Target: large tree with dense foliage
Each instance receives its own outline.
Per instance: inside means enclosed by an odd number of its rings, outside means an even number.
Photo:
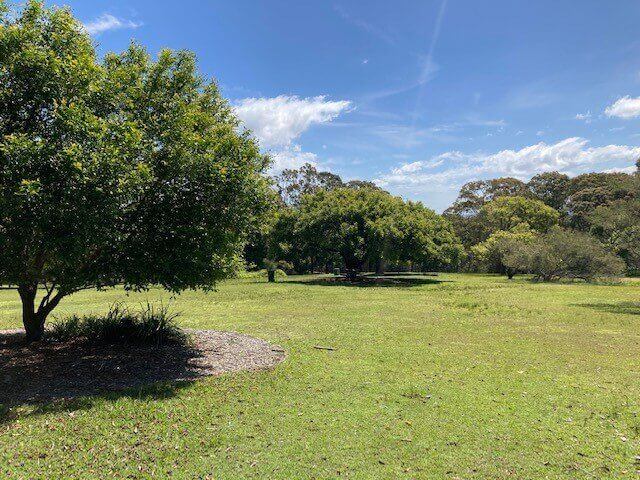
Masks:
[[[265,161],[252,138],[237,133],[238,122],[216,88],[198,75],[193,53],[162,51],[154,62],[142,47],[133,45],[121,55],[110,54],[100,63],[88,35],[67,9],[45,9],[41,2],[31,1],[19,12],[11,12],[0,2],[0,246],[0,281],[17,287],[23,306],[23,322],[30,341],[42,337],[46,318],[62,298],[84,288],[105,287],[120,283],[134,290],[157,284],[173,291],[210,286],[233,270],[248,227],[260,215],[266,199]]]
[[[308,163],[297,169],[286,169],[274,178],[278,192],[286,205],[297,205],[303,195],[315,193],[320,190],[330,190],[344,186],[342,179],[337,175],[331,172],[317,170],[315,166]]]
[[[447,221],[419,203],[405,202],[400,198],[379,190],[367,188],[352,189],[342,188],[331,191],[322,190],[315,194],[302,197],[299,208],[295,214],[295,237],[297,245],[316,263],[339,258],[343,266],[352,271],[361,271],[367,266],[376,268],[388,261],[407,261],[423,264],[446,264],[458,257],[461,248],[453,230]]]
[[[458,215],[466,217],[477,214],[485,204],[497,198],[504,196],[526,196],[530,193],[526,184],[520,180],[510,177],[502,177],[500,178],[468,182],[461,187],[458,197],[452,206],[447,209],[447,213],[453,215]]]

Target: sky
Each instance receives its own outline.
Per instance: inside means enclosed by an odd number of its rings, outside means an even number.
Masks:
[[[440,212],[453,202],[460,186],[470,180],[509,175],[525,180],[542,171],[556,170],[572,175],[593,171],[631,171],[640,153],[640,5],[637,0],[425,0],[367,1],[233,0],[68,0],[47,2],[52,5],[68,5],[94,38],[100,53],[124,50],[133,38],[154,53],[163,48],[194,50],[203,76],[215,79],[246,127],[251,129],[273,159],[272,172],[298,167],[307,162],[350,179],[372,180],[391,193],[422,202]]]

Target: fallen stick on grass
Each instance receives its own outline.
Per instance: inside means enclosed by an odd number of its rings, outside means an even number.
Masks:
[[[332,347],[322,346],[314,345],[313,348],[321,350],[335,351],[336,349]]]

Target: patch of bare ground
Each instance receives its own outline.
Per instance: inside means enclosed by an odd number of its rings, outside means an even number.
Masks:
[[[22,332],[17,330],[0,331],[0,403],[9,406],[27,403],[42,403],[115,391],[162,382],[191,381],[204,377],[249,370],[253,371],[272,368],[285,359],[284,350],[265,341],[242,334],[209,330],[188,330],[190,341],[186,344],[168,344],[160,346],[93,345],[77,340],[62,342],[39,342],[25,345]]]

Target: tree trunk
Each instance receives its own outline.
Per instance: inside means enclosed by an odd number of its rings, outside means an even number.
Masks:
[[[271,283],[275,282],[275,273],[277,273],[273,270],[268,270],[268,282]]]
[[[384,274],[385,270],[385,261],[383,258],[379,258],[376,263],[376,274],[380,275]]]
[[[44,328],[46,316],[41,312],[36,311],[35,306],[35,301],[37,290],[37,286],[20,286],[18,290],[22,303],[22,311],[23,323],[26,335],[26,339],[28,342],[39,341],[42,337],[44,333]]]
[[[22,285],[17,288],[20,295],[22,303],[23,323],[26,335],[26,340],[30,342],[42,340],[45,330],[45,325],[46,319],[51,312],[59,303],[65,294],[59,291],[53,297],[49,291],[36,311],[35,303],[38,286],[37,285]]]

